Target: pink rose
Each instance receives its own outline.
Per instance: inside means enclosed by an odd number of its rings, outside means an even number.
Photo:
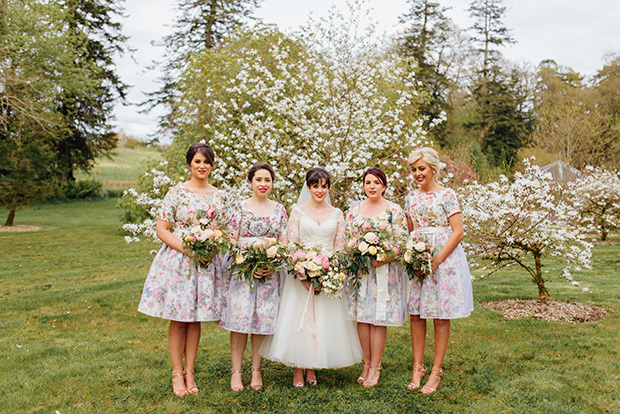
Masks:
[[[302,250],[299,250],[295,252],[292,257],[294,261],[301,260],[305,260],[306,258],[306,252]]]
[[[330,264],[329,262],[329,258],[327,256],[323,255],[319,255],[316,257],[320,260],[321,266],[324,269],[328,269]]]
[[[392,249],[392,250],[396,255],[400,255],[401,252],[399,246],[394,246]]]

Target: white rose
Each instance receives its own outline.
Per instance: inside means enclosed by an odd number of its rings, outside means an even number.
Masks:
[[[368,232],[364,237],[365,241],[369,243],[374,243],[374,242],[377,238],[377,236],[372,232]]]
[[[369,246],[366,242],[362,241],[359,245],[358,248],[361,253],[366,253],[368,250]]]
[[[427,245],[423,242],[417,242],[414,246],[415,250],[419,252],[423,252],[425,250],[426,246]]]
[[[406,253],[405,251],[404,258],[405,262],[410,263],[412,262],[413,257],[409,251],[407,251]]]
[[[307,259],[311,260],[316,257],[317,253],[313,250],[311,250],[307,252]]]
[[[269,258],[273,258],[276,256],[277,252],[277,246],[272,246],[268,249],[267,249],[266,253]]]

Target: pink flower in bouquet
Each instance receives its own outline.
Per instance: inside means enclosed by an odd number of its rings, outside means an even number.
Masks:
[[[396,255],[400,255],[401,253],[400,247],[398,246],[394,246],[392,249],[392,250]]]
[[[324,269],[328,269],[330,265],[329,259],[327,256],[323,255],[317,255],[317,258],[320,260],[321,266]]]
[[[207,218],[211,218],[215,217],[216,213],[216,211],[214,207],[210,206],[206,211],[205,215],[206,215]]]
[[[305,271],[304,263],[302,262],[297,262],[294,267],[299,279],[302,280],[306,280]]]
[[[292,257],[293,261],[304,260],[306,259],[306,252],[302,250],[299,250],[295,252]]]

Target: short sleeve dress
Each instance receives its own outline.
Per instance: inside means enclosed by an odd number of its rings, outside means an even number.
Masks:
[[[218,321],[220,317],[223,294],[221,271],[216,264],[221,258],[216,258],[207,266],[196,266],[188,256],[168,246],[164,243],[154,259],[145,283],[138,311],[148,315],[181,322]],[[200,219],[199,214],[214,206],[217,215],[226,216],[226,193],[221,190],[209,195],[204,195],[193,192],[186,188],[182,182],[170,188],[166,195],[160,210],[159,219],[172,223],[170,230],[175,236],[182,238],[188,233],[193,223]]]
[[[224,276],[229,281],[225,293],[225,299],[219,326],[230,331],[249,334],[274,335],[280,297],[280,288],[283,281],[284,272],[277,272],[264,280],[255,282],[253,291],[247,280],[236,278],[234,260],[231,266],[225,271]],[[230,229],[238,234],[238,244],[242,247],[252,243],[258,239],[269,237],[277,238],[286,234],[287,220],[287,213],[283,205],[277,203],[276,208],[269,216],[263,217],[255,215],[249,208],[246,203],[241,201],[232,210],[229,223]]]
[[[463,248],[460,243],[453,252],[441,263],[435,271],[425,277],[422,283],[415,279],[411,281],[408,304],[408,313],[426,319],[449,319],[466,317],[470,315],[473,310],[473,300],[471,276]],[[430,193],[422,193],[418,191],[413,191],[405,198],[405,211],[413,222],[417,236],[423,238],[435,247],[437,253],[442,249],[452,233],[449,223],[449,217],[460,212],[458,200],[454,191],[448,187],[436,192]]]
[[[368,274],[361,274],[354,285],[347,284],[346,295],[350,316],[358,322],[382,326],[401,326],[407,318],[407,274],[402,265],[396,260],[378,268],[373,267]],[[347,236],[350,241],[352,237],[359,238],[369,231],[389,231],[392,235],[392,239],[396,242],[407,237],[408,232],[404,210],[397,204],[391,202],[385,211],[374,217],[366,218],[361,215],[359,209],[359,202],[355,202],[348,211],[345,218],[347,223]]]

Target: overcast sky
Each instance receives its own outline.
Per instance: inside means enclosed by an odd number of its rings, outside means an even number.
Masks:
[[[505,0],[504,3],[508,8],[504,21],[517,43],[504,48],[503,53],[506,58],[519,62],[527,62],[534,66],[544,59],[554,59],[558,64],[567,66],[584,75],[591,76],[604,66],[604,54],[612,52],[620,52],[620,0]],[[161,40],[162,36],[170,32],[175,14],[175,0],[125,0],[124,34],[130,36],[129,45],[136,50],[132,57],[126,56],[119,60],[118,70],[123,80],[130,85],[129,105],[115,107],[117,129],[130,135],[143,138],[157,130],[156,113],[142,114],[136,104],[146,99],[144,93],[157,90],[159,74],[145,69],[154,60],[162,59],[163,49],[153,46],[152,42]],[[255,15],[267,23],[276,23],[281,30],[288,32],[305,23],[310,12],[323,17],[332,5],[345,8],[346,0],[263,0]],[[373,8],[371,15],[379,24],[380,30],[392,34],[402,29],[397,19],[409,9],[407,0],[369,0],[368,4]],[[471,0],[438,0],[443,6],[452,8],[446,13],[462,30],[470,27],[473,23],[467,11]]]

